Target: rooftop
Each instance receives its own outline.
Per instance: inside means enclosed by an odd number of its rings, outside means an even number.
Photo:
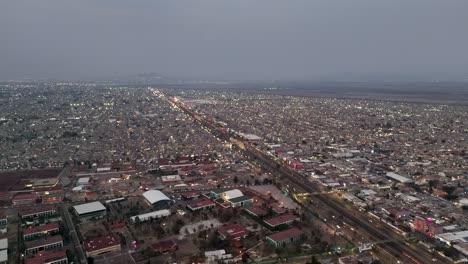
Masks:
[[[258,216],[266,215],[267,213],[267,211],[260,207],[256,206],[251,206],[253,207],[243,209],[250,213],[255,215]]]
[[[208,199],[201,199],[193,202],[187,203],[187,207],[188,206],[191,208],[196,208],[203,207],[216,204],[212,201]]]
[[[102,204],[101,202],[97,201],[95,202],[94,202],[78,205],[74,206],[75,211],[80,215],[100,211],[105,211],[106,209]]]
[[[26,258],[25,263],[26,264],[39,264],[48,263],[66,258],[67,258],[66,251],[64,250],[51,250],[47,251],[44,251],[33,255]]]
[[[275,226],[290,222],[297,220],[299,220],[299,217],[289,213],[287,214],[277,216],[267,219],[264,220],[264,222],[270,226],[274,227]]]
[[[153,204],[159,202],[159,201],[170,200],[165,194],[160,191],[156,190],[149,190],[142,194],[143,196],[149,203]]]
[[[224,237],[227,238],[235,239],[238,238],[245,236],[249,234],[249,232],[245,227],[240,224],[232,224],[234,225],[230,225],[219,227],[217,231]]]
[[[51,244],[59,243],[64,241],[60,235],[54,235],[56,236],[47,237],[36,240],[30,241],[26,241],[25,243],[25,247],[26,249],[30,249],[39,247]]]
[[[99,250],[118,245],[120,245],[120,241],[118,237],[114,234],[107,234],[109,235],[99,237],[92,239],[87,240],[83,242],[83,246],[86,251],[89,252],[95,251]]]
[[[302,235],[304,232],[299,229],[295,227],[289,229],[272,234],[267,236],[267,238],[269,238],[272,240],[277,242],[285,240],[292,237],[296,237]]]
[[[55,210],[53,206],[45,206],[41,207],[36,207],[32,209],[27,210],[20,212],[20,215],[25,216],[37,214],[44,212],[52,211]]]
[[[44,232],[52,230],[55,230],[59,228],[59,226],[57,222],[52,222],[44,225],[27,228],[23,230],[23,235],[28,235],[40,232]]]

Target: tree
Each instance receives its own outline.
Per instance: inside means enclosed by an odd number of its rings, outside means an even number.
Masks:
[[[244,254],[243,252],[242,259],[243,264],[244,263],[248,262],[248,261],[250,257],[248,253],[249,252],[245,252]]]

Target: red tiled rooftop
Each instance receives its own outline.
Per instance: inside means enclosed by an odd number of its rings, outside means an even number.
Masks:
[[[230,225],[219,227],[217,230],[220,234],[227,238],[235,239],[243,237],[249,234],[249,232],[245,227],[240,224],[232,224],[234,225]]]
[[[208,199],[202,199],[186,204],[192,208],[204,207],[205,206],[213,205],[216,204],[212,201]]]
[[[253,206],[249,208],[245,208],[245,210],[257,216],[267,215],[267,211],[260,207],[256,206]]]
[[[23,230],[23,235],[27,235],[36,233],[40,232],[44,232],[52,230],[55,230],[59,228],[59,226],[57,222],[53,222],[40,226],[38,226],[27,228]]]
[[[30,215],[37,214],[43,212],[55,210],[53,206],[43,206],[41,207],[37,207],[32,209],[26,210],[21,212],[20,215]]]
[[[276,226],[285,223],[300,219],[299,218],[299,217],[292,214],[283,214],[285,215],[281,215],[267,219],[264,220],[264,222],[271,226]]]
[[[88,252],[92,252],[97,250],[104,249],[110,247],[115,246],[120,244],[120,241],[118,237],[114,234],[110,234],[108,235],[99,237],[92,239],[87,240],[83,242],[83,246],[86,251]]]
[[[196,191],[189,191],[181,193],[181,197],[182,196],[186,198],[190,198],[200,196],[200,192]]]
[[[25,263],[26,264],[41,264],[59,260],[63,259],[67,257],[66,252],[65,250],[49,250],[32,255],[26,258]]]
[[[282,207],[275,205],[271,207],[272,210],[278,214],[281,214],[286,212],[286,209]]]
[[[282,241],[292,237],[296,237],[301,235],[305,233],[299,229],[295,227],[289,229],[272,234],[267,236],[268,237],[272,240],[275,241]]]
[[[63,242],[63,240],[61,236],[59,235],[54,235],[56,236],[46,237],[41,239],[30,241],[25,242],[25,248],[28,249],[40,247],[46,245],[52,244],[60,242]]]
[[[36,195],[32,194],[20,194],[16,195],[13,199],[14,200],[29,200],[36,199]]]
[[[160,241],[150,246],[153,251],[158,252],[163,252],[172,250],[176,249],[177,245],[174,241],[170,240],[166,240],[168,241]]]

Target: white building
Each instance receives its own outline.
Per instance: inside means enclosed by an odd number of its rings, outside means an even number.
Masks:
[[[154,205],[158,205],[171,202],[171,199],[165,195],[165,194],[160,191],[156,190],[150,190],[148,191],[147,191],[142,194],[143,196],[149,204]]]
[[[140,222],[148,221],[152,219],[156,219],[169,216],[171,215],[171,212],[169,210],[163,209],[165,210],[160,210],[135,216],[130,217],[130,221],[133,223],[135,223],[137,218],[138,218]]]
[[[76,213],[79,217],[101,217],[106,215],[107,211],[103,204],[101,202],[98,201],[74,206],[74,209]]]
[[[83,178],[79,178],[76,184],[76,186],[79,186],[88,185],[90,181],[90,177],[81,177]]]

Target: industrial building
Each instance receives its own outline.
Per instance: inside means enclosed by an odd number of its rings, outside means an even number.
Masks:
[[[161,191],[155,190],[150,190],[148,191],[147,191],[142,194],[146,201],[151,205],[157,207],[161,207],[166,206],[172,202],[172,200],[163,193]]]
[[[81,218],[86,218],[97,217],[97,218],[105,216],[107,212],[106,213],[106,208],[103,206],[101,202],[98,201],[74,206],[74,209],[77,215]]]

